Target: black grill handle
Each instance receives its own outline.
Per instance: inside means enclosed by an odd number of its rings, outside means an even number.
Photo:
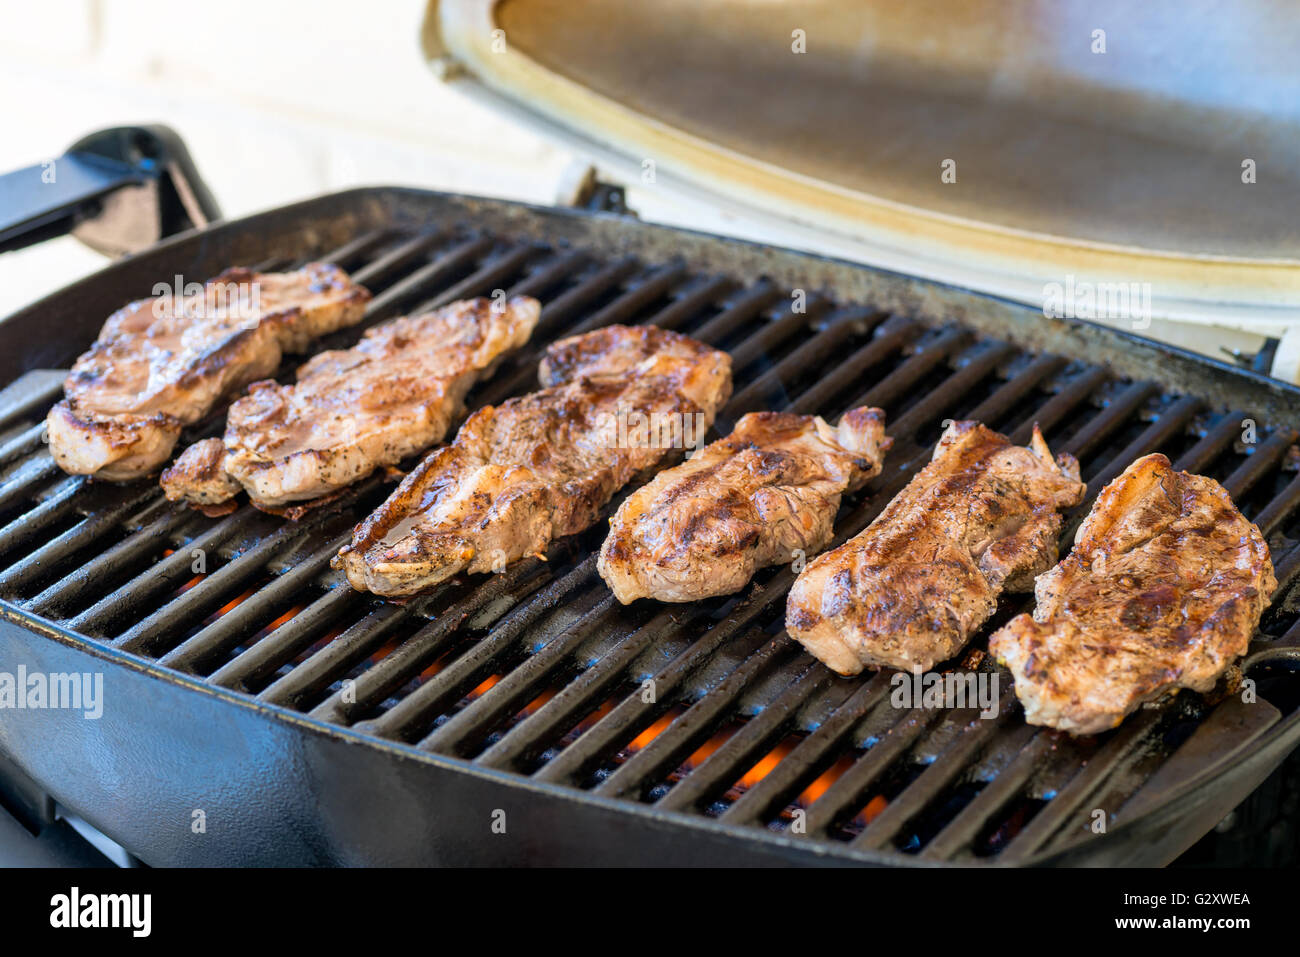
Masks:
[[[0,252],[16,249],[69,232],[91,247],[112,257],[144,249],[165,236],[210,224],[221,216],[218,204],[202,180],[184,143],[172,129],[159,125],[114,128],[96,132],[74,143],[63,156],[0,176]]]

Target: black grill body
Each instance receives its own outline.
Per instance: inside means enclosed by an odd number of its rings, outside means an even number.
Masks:
[[[170,240],[24,309],[0,327],[0,670],[103,672],[106,708],[98,721],[69,710],[0,711],[0,750],[28,784],[20,793],[51,796],[151,864],[362,864],[563,863],[642,864],[1159,864],[1169,862],[1238,804],[1300,741],[1299,633],[1290,594],[1300,563],[1300,487],[1293,448],[1300,390],[1134,336],[895,273],[612,217],[393,188],[333,195]],[[113,310],[173,275],[202,280],[233,264],[278,268],[318,258],[336,260],[375,292],[366,323],[494,289],[537,295],[545,305],[534,343],[470,396],[474,406],[534,388],[537,356],[551,339],[613,322],[651,322],[697,336],[732,353],[738,381],[719,428],[751,408],[787,408],[832,417],[863,402],[884,406],[895,444],[882,475],[841,510],[837,542],[857,533],[926,461],[945,419],[975,417],[1023,442],[1037,420],[1053,448],[1079,456],[1091,496],[1141,453],[1164,450],[1180,467],[1218,477],[1270,540],[1281,588],[1245,663],[1260,700],[1182,695],[1136,714],[1110,734],[1079,740],[1026,726],[1010,697],[998,719],[890,707],[888,674],[840,680],[801,651],[780,629],[790,569],[768,569],[737,597],[684,606],[616,605],[593,570],[599,527],[501,574],[457,581],[402,607],[352,592],[327,561],[353,525],[392,488],[377,477],[294,523],[245,507],[215,520],[164,503],[155,483],[93,484],[58,473],[41,443],[40,424],[67,367]],[[1029,603],[1028,596],[1010,596],[983,635]],[[361,333],[352,329],[320,347],[346,346]],[[184,438],[218,433],[219,415]],[[976,653],[964,665],[995,670]]]

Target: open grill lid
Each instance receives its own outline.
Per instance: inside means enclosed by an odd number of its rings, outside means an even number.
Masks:
[[[1177,1],[1061,5],[1057,0],[936,0],[910,4],[716,0],[591,0],[430,0],[422,37],[425,53],[441,75],[546,128],[637,183],[653,162],[656,180],[780,227],[783,245],[799,245],[1040,305],[1048,282],[1148,282],[1155,316],[1283,335],[1300,301],[1300,220],[1294,215],[1300,160],[1289,147],[1300,133],[1300,77],[1259,64],[1288,57],[1297,33],[1275,0],[1199,4],[1193,16]],[[956,183],[941,180],[944,161],[955,160]],[[1248,159],[1256,182],[1242,182]]]

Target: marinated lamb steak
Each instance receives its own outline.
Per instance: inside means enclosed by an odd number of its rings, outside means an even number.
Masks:
[[[1036,427],[1029,447],[1016,447],[1007,438],[974,421],[953,422],[940,440],[930,463],[891,501],[867,529],[843,545],[814,559],[796,581],[787,599],[787,631],[834,671],[847,675],[882,666],[926,670],[956,654],[994,610],[1002,590],[1030,590],[1034,576],[1055,562],[1063,510],[1079,503],[1086,492],[1075,460],[1066,454],[1054,459]]]
[[[614,325],[552,344],[538,374],[544,389],[478,411],[465,422],[453,443],[431,453],[357,529],[335,560],[354,587],[390,597],[415,594],[461,572],[477,573],[500,569],[525,556],[542,553],[553,539],[583,531],[595,522],[613,495],[640,474],[652,471],[687,443],[690,430],[702,434],[731,393],[730,357],[676,332],[656,328]],[[632,417],[657,423],[660,430],[632,428]]]
[[[893,444],[884,434],[884,412],[866,407],[849,411],[835,429],[819,417],[777,412],[750,413],[741,418],[732,433],[691,456],[686,462],[661,473],[626,499],[613,518],[598,560],[599,572],[622,604],[644,596],[672,603],[738,592],[760,568],[793,560],[797,552],[814,555],[831,540],[833,522],[843,494],[855,491],[880,472],[885,451]]]
[[[428,314],[394,319],[368,331],[354,348],[320,353],[298,369],[296,382],[285,386],[270,380],[256,382],[230,408],[224,438],[201,441],[187,450],[161,477],[168,498],[205,506],[223,502],[245,489],[254,505],[273,507],[322,497],[440,442],[464,408],[464,399],[473,384],[488,374],[502,356],[526,343],[540,317],[540,303],[527,296],[500,303],[484,298],[456,302]]]
[[[1242,516],[1223,487],[1210,478],[1174,471],[1165,455],[1153,454],[1137,460],[1104,489],[1077,533],[1071,555],[1036,580],[1036,610],[1013,619],[990,638],[990,652],[1011,669],[1027,722],[1083,735],[1111,729],[1142,704],[1178,687],[1207,692],[1235,660],[1243,655],[1277,584],[1267,545],[1257,527]]]
[[[76,361],[65,383],[65,398],[54,406],[47,419],[50,448],[55,461],[66,472],[116,480],[131,479],[151,473],[169,459],[183,427],[201,420],[222,401],[249,383],[273,373],[285,352],[304,352],[312,340],[360,321],[370,294],[334,265],[315,263],[292,272],[259,274],[244,268],[227,269],[194,294],[151,298],[131,303],[108,318],[92,348]]]

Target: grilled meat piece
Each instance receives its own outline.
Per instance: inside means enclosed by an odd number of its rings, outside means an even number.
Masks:
[[[188,449],[161,477],[168,498],[203,505],[227,500],[245,488],[254,504],[270,507],[322,497],[442,440],[455,418],[463,412],[465,397],[474,383],[488,374],[501,356],[525,344],[540,317],[540,304],[533,298],[518,297],[500,306],[485,298],[457,302],[425,315],[395,319],[369,331],[353,349],[319,353],[298,370],[296,383],[283,386],[270,380],[253,383],[247,394],[231,405],[224,439],[200,442]]]
[[[794,559],[793,550],[816,554],[831,540],[833,523],[843,493],[855,491],[880,472],[885,451],[893,444],[884,435],[884,412],[873,408],[858,408],[847,413],[836,430],[819,417],[777,412],[752,413],[742,417],[731,434],[692,455],[688,461],[661,473],[625,501],[611,520],[611,530],[600,552],[598,570],[622,604],[643,596],[677,603],[736,592],[744,586],[758,569]]]
[[[194,506],[209,506],[226,502],[238,494],[242,487],[240,483],[226,468],[226,446],[222,439],[210,438],[196,443],[184,451],[160,477],[167,499],[174,501],[183,499]]]
[[[701,437],[731,392],[730,357],[685,336],[653,327],[611,326],[552,344],[538,374],[545,389],[475,412],[462,427],[453,443],[431,453],[354,533],[353,540],[334,560],[356,588],[387,596],[411,595],[463,571],[475,573],[499,570],[519,558],[542,553],[553,539],[582,531],[594,523],[610,498],[639,474],[649,472],[690,441],[692,431]]]
[[[1258,529],[1241,515],[1224,488],[1210,478],[1174,471],[1165,455],[1151,454],[1133,463],[1105,489],[1078,530],[1072,554],[1036,580],[1036,611],[1015,617],[990,638],[990,652],[1010,668],[1028,722],[1083,735],[1109,730],[1142,704],[1178,687],[1206,692],[1238,657],[1242,656],[1277,584],[1267,545]]]
[[[1080,503],[1086,491],[1073,457],[1063,455],[1054,460],[1037,427],[1029,447],[1013,446],[1007,438],[974,421],[952,423],[940,440],[930,463],[891,501],[869,527],[842,546],[818,557],[800,575],[788,596],[786,626],[790,634],[833,670],[845,675],[880,666],[926,670],[956,654],[995,609],[997,597],[1003,590],[1029,590],[1034,576],[1055,562],[1062,518],[1058,511]]]
[[[203,419],[217,404],[250,382],[268,375],[278,367],[284,352],[303,352],[312,340],[359,321],[370,295],[336,266],[313,263],[294,272],[260,274],[244,268],[229,269],[206,283],[201,293],[182,298],[162,297],[133,302],[108,318],[94,346],[76,361],[65,384],[65,399],[54,406],[46,420],[51,453],[63,471],[115,480],[135,478],[150,473],[169,458],[183,427]]]

